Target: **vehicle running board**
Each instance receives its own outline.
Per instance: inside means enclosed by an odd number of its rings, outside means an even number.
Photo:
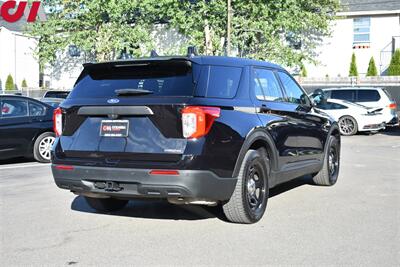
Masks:
[[[154,114],[152,110],[148,107],[146,106],[87,106],[79,108],[77,115],[90,116],[111,115],[152,115]]]

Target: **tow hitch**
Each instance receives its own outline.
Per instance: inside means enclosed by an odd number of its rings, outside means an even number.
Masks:
[[[104,190],[108,192],[117,192],[123,190],[123,188],[119,186],[120,185],[116,182],[111,181],[108,181],[104,182],[95,182],[94,185],[96,189],[99,189]]]

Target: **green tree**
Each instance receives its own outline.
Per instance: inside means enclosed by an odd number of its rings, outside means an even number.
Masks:
[[[79,49],[85,53],[86,58],[90,58],[97,61],[112,60],[116,59],[120,56],[122,52],[135,56],[141,56],[149,53],[153,46],[150,34],[152,30],[153,23],[157,20],[159,12],[157,8],[158,1],[150,0],[82,0],[78,1],[72,0],[49,0],[44,3],[48,12],[46,21],[37,21],[28,28],[28,32],[32,35],[39,37],[39,45],[36,53],[41,64],[55,62],[57,51],[63,51],[70,45],[76,45]]]
[[[77,45],[80,49],[91,55],[98,61],[113,59],[117,58],[122,49],[135,56],[147,55],[154,45],[151,35],[154,23],[166,23],[169,28],[176,30],[185,37],[179,50],[181,51],[189,45],[196,45],[200,54],[217,55],[224,55],[226,50],[227,0],[221,0],[178,0],[79,0],[48,0],[46,9],[51,11],[48,15],[46,22],[36,22],[30,30],[32,35],[39,36],[39,47],[37,54],[41,63],[51,62],[55,60],[56,52],[71,44]],[[232,19],[231,36],[232,50],[236,50],[239,55],[264,60],[269,60],[289,66],[298,66],[302,60],[313,62],[315,55],[315,49],[324,37],[330,34],[329,26],[339,6],[339,0],[328,0],[320,1],[306,0],[298,1],[292,0],[258,1],[234,0],[232,4],[233,14]]]
[[[240,56],[272,61],[290,66],[298,66],[302,60],[314,62],[315,49],[324,37],[330,34],[329,26],[339,5],[339,1],[335,0],[314,1],[310,0],[296,1],[292,0],[256,1],[234,0],[232,4],[233,13],[232,20],[232,49],[237,50]],[[176,29],[184,35],[189,37],[189,43],[195,45],[199,48],[200,53],[215,55],[225,54],[226,42],[227,0],[208,1],[210,0],[187,1],[164,0],[161,4],[162,15],[165,15],[165,20],[169,22],[169,26]],[[298,22],[301,17],[301,23]]]
[[[378,74],[377,68],[373,57],[370,58],[372,59],[370,59],[368,68],[366,76],[377,76]]]
[[[351,59],[350,67],[349,72],[349,76],[358,76],[358,73],[357,66],[355,53],[353,53]]]
[[[300,65],[300,76],[303,77],[307,77],[307,71],[303,63]]]
[[[393,76],[395,76],[400,75],[400,49],[397,49],[393,55],[391,59],[391,61],[388,70],[388,75]]]
[[[25,79],[23,79],[21,86],[23,88],[27,88],[28,87],[27,83]]]
[[[15,88],[15,86],[13,78],[10,73],[7,77],[5,87],[6,90],[14,90]]]

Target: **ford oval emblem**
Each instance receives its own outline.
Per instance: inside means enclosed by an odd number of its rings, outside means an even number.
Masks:
[[[109,99],[108,98],[107,103],[111,104],[115,104],[120,102],[120,100],[118,99]]]

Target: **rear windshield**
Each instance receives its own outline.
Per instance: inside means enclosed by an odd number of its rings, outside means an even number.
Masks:
[[[155,62],[131,63],[133,64],[122,63],[119,65],[102,64],[89,66],[82,73],[69,97],[70,98],[94,98],[113,97],[117,96],[115,91],[121,89],[137,89],[150,91],[153,93],[145,96],[193,96],[194,88],[194,74],[196,71],[192,69],[198,67],[187,61],[157,61]]]
[[[64,91],[66,92],[53,91],[49,91],[45,93],[44,97],[47,98],[62,98],[64,99],[68,97],[69,93],[70,92]]]
[[[391,101],[394,101],[394,99],[387,89],[382,89],[387,96]]]

